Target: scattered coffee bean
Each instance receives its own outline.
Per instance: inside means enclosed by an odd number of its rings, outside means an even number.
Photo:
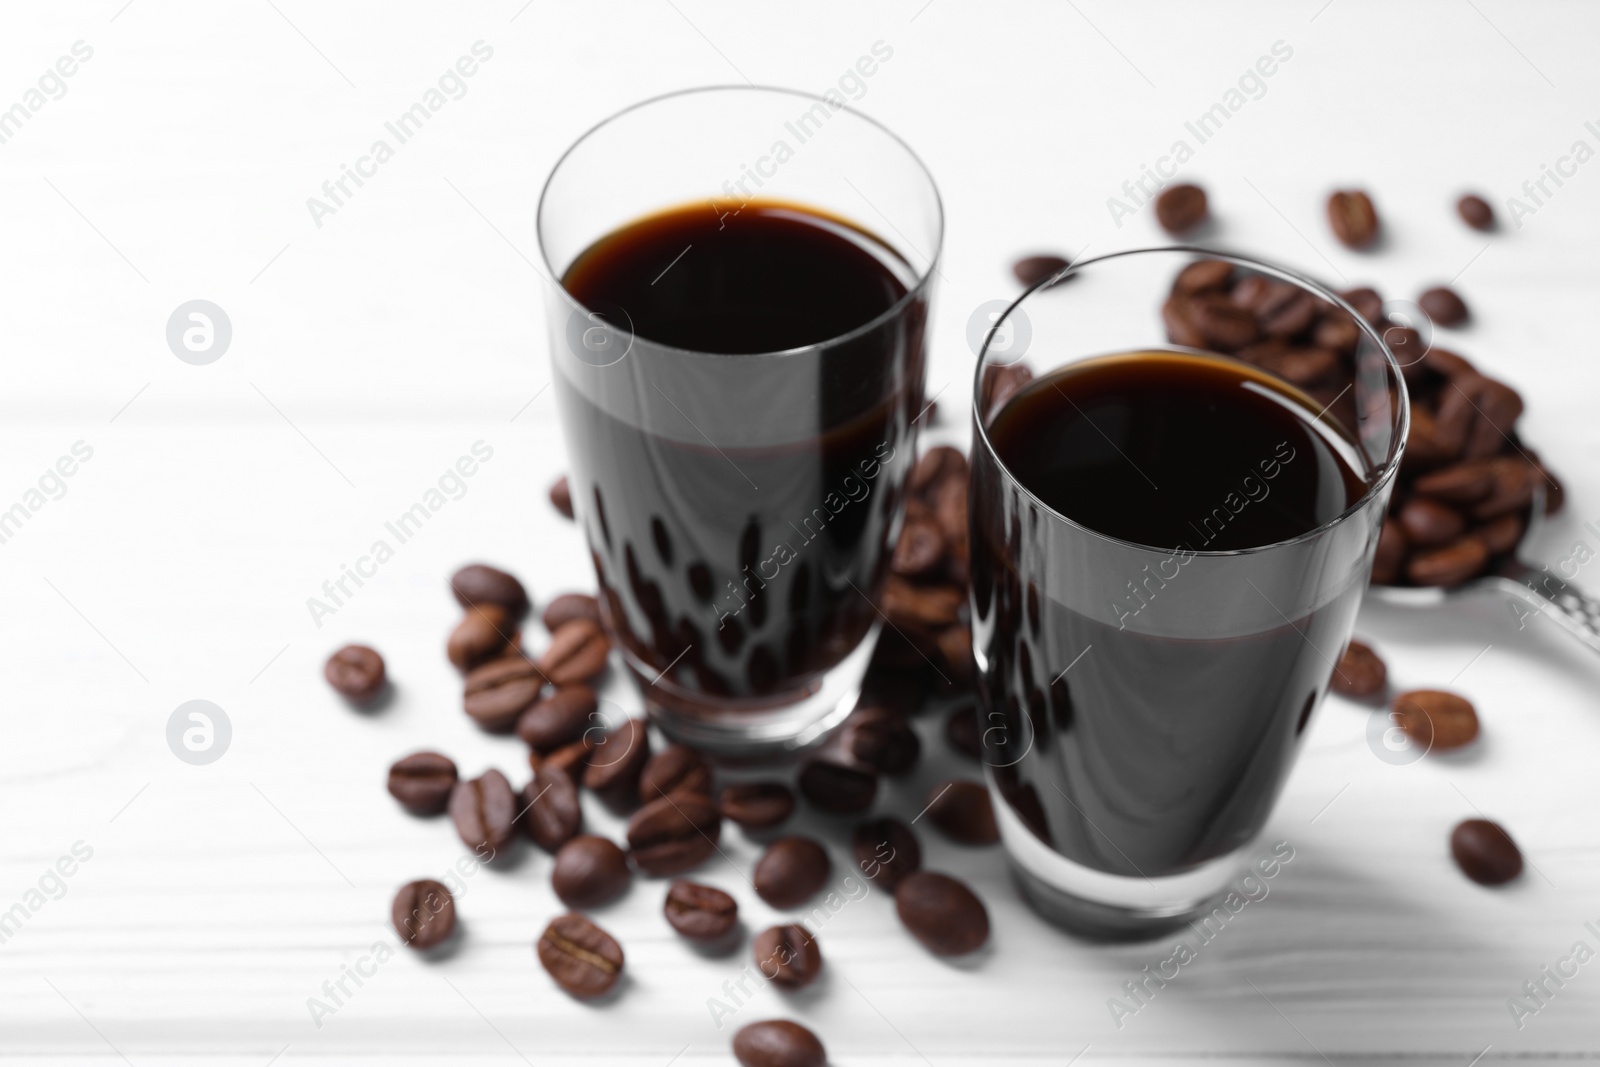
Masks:
[[[388,772],[387,789],[406,810],[414,815],[427,816],[441,814],[445,809],[458,777],[457,766],[447,757],[437,753],[423,751],[406,756],[392,764]]]
[[[804,926],[796,924],[773,926],[763,931],[753,941],[753,953],[758,970],[777,987],[790,991],[802,988],[816,979],[824,964],[817,941]]]
[[[841,747],[857,762],[877,769],[880,773],[892,776],[904,774],[913,768],[920,753],[920,740],[908,721],[898,713],[877,705],[865,705],[853,710],[841,729]]]
[[[1457,203],[1457,210],[1461,218],[1471,227],[1480,231],[1492,231],[1496,224],[1495,214],[1489,202],[1477,195],[1469,194],[1461,197]]]
[[[570,913],[554,919],[541,936],[536,947],[540,962],[559,986],[570,995],[581,998],[591,998],[603,995],[614,986],[624,966],[624,954],[615,939],[583,915]]]
[[[325,662],[324,675],[330,686],[347,699],[357,704],[371,703],[384,691],[386,682],[385,666],[381,655],[369,647],[352,644],[339,649]]]
[[[453,896],[443,884],[433,880],[424,879],[411,882],[401,887],[393,900],[391,914],[393,926],[404,944],[416,950],[431,949],[446,940],[456,927],[456,914]]]
[[[646,874],[660,876],[682,873],[702,864],[715,850],[720,834],[720,815],[709,797],[692,793],[660,797],[646,803],[635,812],[628,822],[627,837],[635,864]]]
[[[492,859],[510,842],[516,828],[515,818],[519,808],[516,796],[504,775],[497,770],[491,769],[478,778],[458,782],[451,793],[448,809],[461,840],[483,860]]]
[[[1413,496],[1401,505],[1397,518],[1410,544],[1424,549],[1457,540],[1465,529],[1466,521],[1461,513],[1443,503],[1421,496]]]
[[[1025,286],[1031,287],[1069,266],[1069,261],[1061,256],[1050,254],[1042,254],[1021,258],[1014,263],[1012,269],[1017,280]]]
[[[946,721],[945,734],[950,743],[957,751],[976,759],[982,758],[979,724],[975,704],[962,704],[951,711]]]
[[[463,706],[466,713],[480,728],[493,733],[507,732],[514,727],[523,713],[535,704],[544,685],[544,677],[535,665],[520,655],[509,655],[483,665],[468,673],[465,680]]]
[[[1218,290],[1228,285],[1234,277],[1234,266],[1226,260],[1200,259],[1184,267],[1175,278],[1173,289],[1176,295],[1192,295]]]
[[[1394,584],[1404,573],[1405,560],[1408,549],[1404,534],[1397,521],[1386,518],[1383,522],[1375,554],[1372,576],[1373,583],[1381,585]]]
[[[1453,290],[1447,287],[1435,287],[1425,291],[1418,297],[1418,305],[1430,318],[1435,324],[1443,326],[1455,326],[1465,321],[1469,316],[1468,309],[1461,297]]]
[[[987,911],[981,900],[961,881],[939,873],[919,870],[901,880],[895,891],[896,910],[903,924],[930,951],[939,955],[962,955],[975,950],[987,941],[990,927]]]
[[[535,663],[538,669],[549,682],[557,687],[588,682],[605,671],[610,650],[610,642],[598,625],[586,619],[578,619],[565,624],[554,632],[550,644]]]
[[[826,1067],[827,1057],[823,1045],[813,1032],[797,1023],[786,1020],[764,1020],[744,1026],[734,1035],[732,1046],[734,1054],[741,1067]]]
[[[1155,207],[1157,221],[1164,230],[1173,235],[1182,234],[1206,220],[1208,213],[1207,195],[1201,187],[1191,184],[1178,184],[1167,188],[1156,198]]]
[[[1497,487],[1496,471],[1492,460],[1479,459],[1453,465],[1418,477],[1411,487],[1418,493],[1457,505],[1472,504],[1489,495]]]
[[[496,605],[486,604],[469,608],[461,621],[452,632],[447,642],[447,657],[461,671],[469,671],[501,655],[513,639],[515,632],[504,610]]]
[[[568,771],[545,762],[534,769],[533,777],[521,792],[521,826],[533,842],[546,851],[554,852],[576,835],[582,827],[582,809],[576,785]]]
[[[912,828],[892,816],[864,822],[857,826],[853,834],[852,845],[857,864],[864,876],[891,892],[906,876],[920,868],[921,862],[920,845]]]
[[[885,582],[879,605],[892,625],[916,629],[936,629],[955,624],[967,599],[961,591],[948,586],[932,586],[914,585],[898,577],[892,576]]]
[[[592,908],[616,899],[628,888],[631,878],[627,855],[621,848],[607,838],[590,834],[582,834],[568,840],[556,853],[551,878],[552,886],[559,900],[573,908]]]
[[[795,805],[794,793],[786,785],[776,782],[749,782],[731,784],[722,790],[719,799],[719,809],[722,815],[747,830],[759,830],[771,828],[785,821],[793,812]]]
[[[826,758],[816,758],[807,762],[800,772],[797,783],[800,792],[813,807],[830,814],[856,814],[871,806],[877,790],[877,775],[871,768]]]
[[[795,908],[818,892],[826,883],[831,870],[831,864],[826,850],[816,840],[801,836],[785,836],[771,842],[753,870],[752,881],[756,894],[773,907],[785,910]]]
[[[589,754],[581,783],[615,810],[629,811],[638,804],[638,787],[640,774],[650,755],[648,725],[644,719],[630,719],[598,739]]]
[[[512,622],[520,621],[529,609],[529,599],[521,582],[508,572],[483,564],[470,564],[459,569],[451,578],[451,589],[458,602],[465,608],[489,604],[501,607]]]
[[[541,620],[548,631],[553,632],[569,622],[584,619],[597,624],[601,622],[597,598],[588,594],[566,593],[555,597],[546,607]]]
[[[574,519],[574,511],[568,478],[563,475],[552,484],[549,491],[549,499],[558,512],[568,519]]]
[[[1412,555],[1406,565],[1406,575],[1415,585],[1446,587],[1456,586],[1482,572],[1489,560],[1489,550],[1481,540],[1468,536],[1442,547],[1418,552]]]
[[[540,764],[561,769],[573,777],[575,781],[583,779],[590,756],[598,746],[599,740],[593,733],[586,732],[580,739],[556,749],[543,756],[536,750],[530,750],[530,764]]]
[[[1483,819],[1468,819],[1454,827],[1450,841],[1452,855],[1460,869],[1473,881],[1483,885],[1501,885],[1517,877],[1523,869],[1523,859],[1519,849],[1502,827],[1491,821]]]
[[[738,910],[736,900],[724,891],[706,885],[678,879],[669,887],[664,903],[664,914],[670,925],[681,935],[691,940],[705,942],[716,941],[731,931],[738,921]]]
[[[891,557],[891,572],[902,577],[913,578],[927,576],[944,565],[944,543],[939,524],[929,518],[907,519],[904,525]]]
[[[1370,197],[1363,191],[1353,190],[1336,192],[1330,196],[1327,205],[1328,220],[1337,239],[1350,249],[1362,249],[1371,245],[1378,235],[1379,220]]]
[[[536,752],[548,753],[578,740],[592,727],[599,726],[597,694],[588,685],[577,684],[558,688],[533,704],[520,714],[515,727],[517,735]]]
[[[926,810],[930,822],[950,839],[964,845],[990,845],[1000,840],[988,788],[975,781],[955,780],[932,788]]]
[[[1519,543],[1525,533],[1526,523],[1521,515],[1513,513],[1501,516],[1472,531],[1472,535],[1484,543],[1485,547],[1491,555],[1500,555],[1509,553]]]
[[[711,770],[698,752],[682,744],[671,744],[650,757],[641,770],[639,788],[641,798],[647,801],[670,794],[695,793],[709,796],[711,791]]]
[[[1343,695],[1358,698],[1369,698],[1384,692],[1387,680],[1386,665],[1371,647],[1358,640],[1351,639],[1339,661],[1333,676],[1331,684],[1333,690]]]
[[[1479,722],[1472,704],[1458,694],[1437,690],[1413,690],[1399,694],[1393,701],[1392,709],[1396,722],[1409,737],[1429,751],[1443,751],[1458,748],[1473,741],[1479,734]]]

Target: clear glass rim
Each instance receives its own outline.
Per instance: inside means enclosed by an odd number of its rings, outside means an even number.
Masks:
[[[918,272],[917,281],[894,304],[864,324],[836,336],[796,348],[752,353],[711,353],[664,344],[612,325],[619,335],[642,341],[661,352],[709,359],[793,357],[844,343],[869,333],[900,316],[911,303],[924,297],[938,269],[943,252],[945,217],[941,194],[925,162],[902,138],[880,122],[846,104],[837,109],[872,126],[902,148],[920,172],[932,195],[936,221],[936,230],[927,268]],[[560,280],[559,273],[550,261],[544,237],[544,218],[553,181],[572,155],[595,134],[635,111],[681,97],[726,92],[785,95],[832,107],[821,95],[779,86],[727,83],[678,89],[640,100],[596,122],[573,141],[555,162],[541,189],[535,219],[540,258],[548,272],[546,279],[572,309],[587,314],[595,313],[572,296]]]
[[[1015,488],[1046,514],[1085,535],[1121,546],[1152,552],[1170,552],[1178,550],[1122,539],[1090,528],[1057,511],[1028,489],[995,451],[983,420],[981,383],[991,344],[1008,317],[1033,294],[1095,264],[1132,256],[1164,254],[1187,254],[1230,262],[1274,277],[1304,289],[1350,314],[1360,330],[1378,347],[1397,386],[1399,413],[1388,454],[1364,494],[1337,516],[1304,533],[1282,541],[1239,549],[1190,551],[1193,556],[1207,558],[1249,555],[1315,540],[1365,508],[1394,479],[1402,459],[1409,430],[1410,409],[1409,392],[1398,360],[1376,329],[1345,300],[1313,278],[1296,271],[1244,255],[1189,245],[1173,245],[1123,250],[1072,263],[1026,289],[997,317],[985,336],[974,370],[972,408],[975,442]]]

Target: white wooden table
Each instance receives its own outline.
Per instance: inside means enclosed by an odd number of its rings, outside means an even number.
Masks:
[[[1455,277],[1478,318],[1449,342],[1523,390],[1526,433],[1568,481],[1570,505],[1537,550],[1557,559],[1600,517],[1594,304],[1600,163],[1560,163],[1578,139],[1600,149],[1599,11],[1583,5],[1303,3],[1149,7],[906,0],[773,6],[674,0],[577,4],[98,1],[0,10],[0,108],[24,105],[0,147],[0,295],[6,386],[0,393],[0,509],[28,509],[0,546],[5,741],[0,746],[0,910],[13,924],[0,948],[0,1056],[36,1063],[726,1063],[734,1024],[789,1013],[820,1032],[838,1064],[1313,1062],[1600,1058],[1600,962],[1587,962],[1518,1027],[1507,1002],[1600,929],[1600,661],[1540,619],[1525,628],[1493,597],[1441,613],[1367,607],[1360,622],[1402,685],[1453,685],[1478,702],[1485,736],[1471,753],[1395,767],[1368,749],[1368,711],[1335,699],[1323,708],[1268,834],[1295,850],[1270,890],[1118,1028],[1107,1003],[1171,944],[1097,947],[1054,932],[1018,904],[996,850],[962,850],[924,834],[928,864],[970,879],[992,908],[993,949],[959,965],[933,960],[903,933],[881,893],[850,902],[822,930],[826,976],[799,997],[760,992],[719,1030],[707,1005],[746,962],[688,952],[659,917],[661,885],[645,881],[596,916],[627,948],[627,986],[605,1006],[580,1006],[552,989],[530,946],[556,907],[543,854],[465,879],[465,938],[446,960],[371,959],[398,883],[444,872],[463,852],[447,822],[406,818],[381,788],[389,760],[424,745],[520,777],[521,747],[468,724],[441,646],[454,614],[444,576],[472,557],[514,567],[539,597],[589,584],[583,546],[542,497],[565,463],[549,391],[531,215],[539,185],[558,152],[598,117],[659,90],[746,79],[823,91],[879,40],[893,48],[859,102],[914,144],[941,183],[949,220],[930,381],[946,414],[937,438],[963,441],[971,309],[1013,291],[1006,264],[1025,249],[1108,250],[1160,241],[1148,210],[1115,224],[1107,205],[1280,40],[1293,51],[1182,169],[1211,190],[1222,242],[1402,297]],[[478,440],[494,458],[319,629],[305,606]],[[306,205],[479,40],[494,51],[422,129],[317,226]],[[1449,827],[1480,809],[1508,825],[1530,861],[1520,883],[1490,891],[1465,881],[1447,858]],[[389,656],[399,692],[380,713],[352,713],[320,683],[321,659],[346,639],[369,639]],[[1333,244],[1320,217],[1328,188],[1358,183],[1372,189],[1390,234],[1383,252],[1359,257]],[[229,350],[206,367],[175,359],[163,333],[172,310],[192,298],[214,301],[233,324]],[[165,743],[169,715],[192,698],[219,704],[233,727],[228,751],[205,767],[180,763]],[[1489,240],[1458,224],[1449,204],[1465,186],[1536,209]],[[736,891],[753,930],[776,918],[743,884],[757,850],[733,830],[707,880]],[[929,760],[886,799],[904,809],[956,765],[927,721]],[[317,1024],[307,1004],[350,968],[370,973]],[[1521,189],[1548,165],[1570,172],[1534,204]],[[45,476],[79,441],[93,453],[59,481]],[[93,54],[27,94],[81,40]]]

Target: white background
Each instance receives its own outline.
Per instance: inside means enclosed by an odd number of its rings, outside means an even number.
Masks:
[[[0,951],[0,1052],[38,1063],[492,1062],[678,1064],[732,1062],[705,1003],[745,961],[692,954],[661,921],[659,882],[596,914],[628,951],[626,988],[607,1005],[581,1006],[552,988],[530,945],[557,907],[543,853],[473,877],[459,902],[466,937],[446,960],[396,957],[318,1028],[305,1001],[383,938],[395,886],[443,871],[463,852],[447,822],[406,818],[381,788],[388,761],[424,745],[524,777],[520,744],[479,734],[465,719],[441,645],[456,613],[444,579],[472,557],[512,566],[539,598],[591,584],[581,540],[543,499],[564,461],[550,393],[532,221],[538,187],[559,152],[594,121],[639,98],[688,85],[748,80],[824,91],[879,39],[894,48],[858,105],[907,138],[938,178],[949,220],[929,382],[945,412],[938,438],[963,440],[970,310],[1015,290],[1006,267],[1023,250],[1104,251],[1160,241],[1148,211],[1115,227],[1105,204],[1280,39],[1294,55],[1183,171],[1210,189],[1221,242],[1398,297],[1455,277],[1477,318],[1445,341],[1516,385],[1528,400],[1523,432],[1567,480],[1570,504],[1533,553],[1557,559],[1600,513],[1595,336],[1600,162],[1589,162],[1520,226],[1484,238],[1453,217],[1454,197],[1475,187],[1498,207],[1600,121],[1600,10],[1582,4],[1302,2],[1246,5],[1026,4],[951,0],[763,5],[691,1],[311,4],[301,0],[102,0],[0,8],[0,107],[10,107],[79,39],[94,56],[0,151],[1,507],[10,507],[78,440],[94,455],[0,550],[4,740],[0,747],[0,910],[15,904],[79,840],[94,854]],[[1367,748],[1368,710],[1330,699],[1268,831],[1296,850],[1270,891],[1120,1030],[1105,1003],[1168,943],[1099,948],[1056,933],[1017,904],[997,849],[963,850],[923,834],[928,864],[969,878],[991,906],[993,949],[957,965],[932,959],[903,933],[881,893],[846,906],[822,933],[826,977],[796,998],[763,991],[734,1021],[788,1013],[820,1032],[838,1064],[1407,1060],[1600,1057],[1600,962],[1591,962],[1519,1030],[1506,1001],[1600,922],[1599,659],[1541,619],[1520,630],[1504,602],[1487,596],[1444,612],[1367,607],[1360,621],[1401,686],[1452,685],[1478,703],[1485,734],[1470,753],[1393,767]],[[336,615],[315,627],[304,603],[480,439],[494,459]],[[495,55],[426,128],[319,229],[304,204],[480,38]],[[1491,891],[1465,881],[1446,853],[1449,827],[1480,809],[1506,824],[1530,862],[1519,883]],[[352,713],[320,681],[322,658],[347,639],[371,640],[389,657],[399,689],[382,712]],[[212,366],[180,363],[163,336],[172,309],[195,297],[217,302],[233,321],[232,347]],[[220,762],[192,768],[166,748],[167,716],[195,697],[222,705],[235,734]],[[1370,188],[1389,234],[1379,253],[1347,253],[1329,238],[1320,206],[1331,187]],[[707,879],[737,892],[752,930],[776,918],[743,884],[757,849],[733,829]],[[928,722],[930,759],[884,803],[914,811],[930,784],[957,770]]]

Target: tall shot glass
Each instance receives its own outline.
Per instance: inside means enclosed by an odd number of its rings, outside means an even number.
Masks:
[[[971,497],[973,630],[986,769],[1005,846],[1020,888],[1037,910],[1066,928],[1094,937],[1143,937],[1196,918],[1225,900],[1229,888],[1248,895],[1247,864],[1280,862],[1257,844],[1353,627],[1408,428],[1408,402],[1399,366],[1374,329],[1330,291],[1290,271],[1244,258],[1185,247],[1116,253],[1071,266],[1013,302],[991,329],[976,367]],[[1022,383],[1091,359],[1122,353],[1177,353],[1192,362],[1205,340],[1184,327],[1183,307],[1168,304],[1176,275],[1200,258],[1219,261],[1188,275],[1248,277],[1257,289],[1304,302],[1343,329],[1338,372],[1311,385],[1304,352],[1287,345],[1242,350],[1266,390],[1358,474],[1364,492],[1333,519],[1288,540],[1230,551],[1205,550],[1201,530],[1189,546],[1138,544],[1096,531],[1044,504],[1002,459],[989,435],[999,413]],[[1096,426],[1113,446],[1128,422]],[[1269,373],[1273,366],[1302,380],[1302,390]],[[1196,299],[1227,301],[1219,289]]]

